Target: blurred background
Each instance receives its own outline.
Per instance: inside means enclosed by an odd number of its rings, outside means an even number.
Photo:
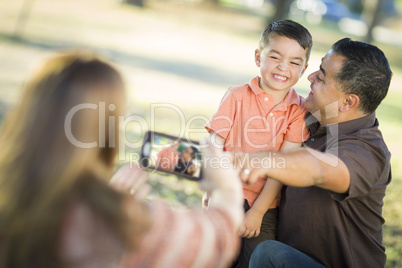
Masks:
[[[294,88],[303,96],[307,96],[310,87],[306,77],[318,68],[321,59],[333,43],[344,37],[369,42],[381,48],[389,59],[394,75],[389,93],[377,113],[385,139],[392,154],[393,180],[388,188],[383,213],[385,218],[384,241],[388,258],[387,267],[402,267],[402,204],[398,196],[402,190],[402,143],[399,137],[402,130],[402,0],[163,0],[16,0],[10,1],[0,0],[0,119],[17,101],[28,76],[46,58],[61,50],[79,48],[95,50],[115,64],[123,74],[127,83],[129,115],[138,115],[141,120],[132,120],[125,125],[125,139],[128,144],[140,144],[144,132],[149,129],[198,140],[207,133],[202,127],[215,111],[228,86],[246,83],[260,72],[254,63],[254,51],[258,44],[260,32],[269,22],[284,18],[290,18],[306,26],[312,34],[314,43],[310,64],[305,74]],[[154,173],[150,175],[150,183],[155,187],[149,198],[163,199],[182,208],[190,206],[200,207],[202,193],[197,184],[171,176],[164,177]],[[139,152],[139,146],[127,146],[125,163],[131,160],[130,156]]]

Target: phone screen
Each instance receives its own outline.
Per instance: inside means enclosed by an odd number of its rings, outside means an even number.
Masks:
[[[149,131],[145,133],[143,147],[142,145],[141,160],[141,166],[150,170],[155,170],[183,177],[191,180],[198,181],[201,179],[201,172],[202,160],[198,142],[157,132]]]

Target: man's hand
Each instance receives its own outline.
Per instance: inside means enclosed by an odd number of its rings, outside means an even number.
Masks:
[[[263,167],[269,167],[269,163],[271,163],[272,159],[270,159],[271,155],[270,152],[246,153],[241,153],[237,152],[232,154],[233,163],[239,173],[238,172],[239,176],[243,182],[247,184],[251,184],[255,183],[258,177],[262,177],[266,176],[267,170]]]
[[[240,230],[240,234],[242,237],[247,238],[258,237],[260,233],[260,230],[263,217],[264,214],[262,214],[259,212],[255,211],[251,208],[245,213],[245,217],[243,223],[243,224]]]

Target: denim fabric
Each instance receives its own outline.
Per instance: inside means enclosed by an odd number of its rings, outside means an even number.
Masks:
[[[286,268],[296,267],[301,268],[325,268],[325,266],[321,265],[305,254],[300,251],[280,242],[272,240],[268,240],[261,243],[257,246],[253,253],[249,264],[249,268],[263,268],[267,267]]]

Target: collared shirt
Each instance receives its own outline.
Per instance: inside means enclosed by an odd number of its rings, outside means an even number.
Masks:
[[[218,109],[206,126],[206,128],[209,132],[213,131],[220,135],[225,141],[224,147],[226,151],[241,152],[278,151],[284,140],[297,143],[302,142],[308,138],[308,130],[305,124],[304,118],[306,113],[304,106],[304,98],[298,95],[292,87],[283,101],[275,106],[273,96],[265,92],[259,87],[260,77],[257,76],[251,80],[249,84],[229,88],[222,100]],[[251,207],[264,186],[266,180],[262,178],[255,183],[249,186],[244,185],[244,194]],[[276,202],[270,207],[276,207]]]
[[[382,209],[386,186],[391,182],[390,155],[378,126],[378,121],[373,113],[362,118],[328,126],[322,126],[311,116],[306,120],[310,127],[311,137],[304,143],[304,147],[335,155],[344,162],[350,172],[350,187],[347,193],[339,194],[314,186],[301,188],[293,187],[283,187],[278,226],[278,240],[299,250],[310,256],[327,267],[384,267],[386,259],[385,250],[382,244],[382,226],[384,222],[382,215]],[[338,163],[329,163],[333,166]]]
[[[169,148],[168,148],[161,150],[157,155],[157,167],[163,169],[170,170],[168,171],[173,171],[178,162],[179,158],[179,156],[177,152]]]

